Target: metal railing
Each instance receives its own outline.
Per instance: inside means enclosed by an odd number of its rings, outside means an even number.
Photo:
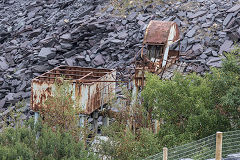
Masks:
[[[202,160],[213,159],[220,160],[230,155],[231,154],[240,153],[240,129],[235,131],[221,132],[217,132],[215,136],[215,134],[196,141],[186,144],[169,149],[165,148],[163,148],[163,152],[157,154],[146,158],[145,160],[185,160],[183,159]]]

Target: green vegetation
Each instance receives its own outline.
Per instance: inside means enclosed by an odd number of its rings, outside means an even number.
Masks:
[[[233,54],[239,52],[232,52],[232,54],[227,54],[225,60],[223,61],[222,68],[218,69],[212,68],[210,73],[202,77],[194,73],[184,76],[177,72],[172,80],[161,80],[157,75],[148,74],[147,79],[147,83],[142,93],[143,102],[143,106],[137,106],[140,108],[133,116],[128,111],[118,119],[109,127],[104,129],[104,134],[109,137],[109,140],[101,143],[100,148],[100,153],[116,159],[140,159],[156,153],[161,152],[163,147],[172,147],[194,141],[216,133],[218,131],[226,131],[240,129],[239,119],[240,113],[240,61],[238,55]],[[156,135],[151,131],[152,127],[148,123],[150,115],[161,122],[160,130]],[[146,124],[140,123],[137,132],[127,123],[132,119],[139,124],[139,119],[143,120]]]
[[[96,159],[100,156],[110,159],[141,159],[160,152],[164,146],[169,148],[197,140],[216,133],[216,131],[228,131],[240,129],[240,66],[239,50],[238,48],[230,54],[227,54],[221,69],[212,68],[211,72],[202,77],[193,73],[185,76],[177,72],[172,80],[161,80],[157,75],[147,74],[147,83],[142,93],[142,102],[128,107],[115,116],[115,120],[110,126],[103,128],[103,135],[108,137],[108,140],[100,142],[97,147],[98,155],[93,154],[86,143],[86,139],[88,136],[87,129],[80,129],[77,122],[79,121],[76,115],[80,112],[74,108],[74,103],[71,99],[71,86],[63,81],[56,83],[54,94],[43,105],[40,111],[42,120],[34,127],[32,119],[24,124],[19,123],[13,128],[5,128],[0,135],[0,159],[92,159]],[[153,120],[158,120],[160,123],[160,129],[157,133],[153,133]],[[130,104],[131,98],[131,93],[126,94],[127,104]],[[18,121],[18,117],[11,116],[14,121]],[[209,149],[203,147],[203,151]],[[201,156],[201,152],[199,154],[194,156]]]
[[[101,141],[99,148],[99,153],[106,156],[110,159],[123,159],[121,160],[140,159],[158,153],[161,149],[159,145],[158,146],[158,141],[156,137],[149,128],[147,128],[148,124],[147,121],[147,117],[140,109],[134,111],[134,115],[131,115],[129,111],[121,112],[116,118],[115,122],[108,127],[103,128],[103,135],[104,135],[110,138],[106,141]],[[135,121],[137,126],[134,129],[130,123],[134,122]]]
[[[78,125],[79,120],[79,116],[78,115],[79,111],[78,109],[74,107],[74,102],[72,99],[71,83],[64,81],[63,80],[62,76],[61,78],[58,78],[54,84],[53,88],[53,94],[47,98],[47,99],[42,105],[40,109],[40,114],[43,119],[43,123],[48,125],[49,127],[53,128],[57,126],[63,131],[61,132],[67,131],[71,131],[73,135],[73,136],[80,132]]]
[[[240,128],[239,120],[240,112],[240,70],[239,59],[236,55],[228,54],[223,62],[223,67],[220,69],[213,68],[211,74],[206,74],[205,76],[201,77],[195,74],[192,74],[185,76],[178,74],[171,80],[162,81],[155,75],[148,75],[147,85],[143,93],[145,108],[153,108],[153,114],[157,120],[161,118],[165,121],[161,126],[161,130],[158,134],[159,142],[162,145],[170,147],[175,145],[202,138],[215,133],[217,131],[226,131]]]
[[[16,159],[21,160],[30,160],[37,159],[35,160],[48,159],[54,160],[57,159],[65,159],[80,160],[87,159],[91,160],[98,159],[94,154],[89,152],[84,149],[83,143],[74,139],[70,132],[62,132],[58,128],[54,131],[46,125],[39,125],[34,128],[33,121],[29,121],[29,124],[21,127],[13,128],[9,128],[5,129],[3,133],[0,134],[0,159],[5,160],[12,160]],[[36,137],[39,133],[39,137],[37,139]]]
[[[123,16],[128,15],[131,10],[135,8],[142,8],[144,6],[149,6],[154,8],[158,5],[165,4],[171,4],[184,0],[146,0],[148,1],[144,0],[110,0],[110,5],[114,7],[115,13],[119,13],[117,15]],[[107,9],[106,7],[105,10]],[[195,5],[196,7],[196,4]]]
[[[29,120],[24,124],[20,123],[19,116],[13,116],[18,115],[14,109],[9,117],[14,120],[15,124],[15,128],[5,126],[3,133],[0,134],[0,159],[5,160],[11,160],[15,159],[22,160],[28,159],[29,160],[33,159],[40,160],[44,159],[49,160],[67,159],[78,160],[93,160],[99,158],[95,154],[87,150],[86,149],[85,133],[86,129],[84,128],[80,129],[77,123],[79,122],[77,114],[78,112],[73,106],[74,104],[71,99],[72,95],[70,91],[70,87],[69,83],[61,81],[61,79],[57,79],[56,83],[54,85],[54,96],[50,96],[42,105],[40,111],[41,118],[40,118],[38,123],[34,126],[33,120]]]

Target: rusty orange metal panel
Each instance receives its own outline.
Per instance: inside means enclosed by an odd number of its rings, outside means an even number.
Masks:
[[[55,85],[54,84],[55,81],[61,79],[65,81],[69,81],[69,87],[72,94],[72,99],[74,102],[74,107],[78,107],[81,113],[86,114],[90,114],[101,107],[101,106],[105,104],[115,96],[116,74],[116,70],[105,69],[87,68],[77,67],[61,66],[53,69],[32,80],[31,95],[31,110],[38,111],[42,107],[44,107],[44,102],[50,95],[54,96],[53,93]]]
[[[168,42],[170,30],[172,26],[174,26],[177,32],[173,39],[173,42],[177,41],[179,38],[179,32],[177,24],[174,22],[159,21],[155,20],[151,20],[146,30],[143,43],[146,44],[153,44],[151,45],[160,44],[166,44]]]

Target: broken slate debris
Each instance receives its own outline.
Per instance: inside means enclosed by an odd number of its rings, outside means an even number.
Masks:
[[[69,0],[53,1],[47,1],[43,3],[34,2],[29,0],[20,0],[13,3],[0,3],[0,15],[4,18],[0,19],[0,107],[7,107],[10,102],[14,103],[24,98],[28,99],[31,88],[30,83],[33,78],[59,65],[69,65],[87,67],[92,67],[115,68],[122,72],[118,76],[123,79],[125,77],[120,75],[129,75],[130,69],[135,56],[141,48],[145,30],[150,20],[170,20],[175,21],[178,25],[180,30],[181,54],[180,60],[188,63],[188,71],[195,71],[201,74],[206,71],[209,66],[213,66],[220,67],[222,58],[217,57],[226,52],[230,51],[234,42],[239,42],[240,38],[240,22],[239,18],[240,14],[240,6],[237,0],[231,0],[231,3],[221,0],[211,1],[197,0],[201,7],[191,6],[192,1],[185,1],[174,3],[170,3],[166,1],[166,5],[160,5],[156,7],[151,3],[147,6],[129,7],[126,11],[125,16],[114,16],[117,10],[106,1],[98,0],[89,0],[85,1],[81,0],[72,1],[71,5],[64,5]]]

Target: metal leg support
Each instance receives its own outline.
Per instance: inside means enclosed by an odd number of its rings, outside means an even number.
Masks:
[[[34,112],[34,127],[35,127],[38,121],[39,117],[39,113],[38,112]],[[40,135],[39,130],[36,135],[36,139],[37,141]]]
[[[86,118],[86,115],[80,114],[79,117],[80,117],[79,124],[80,127],[84,127]]]
[[[34,112],[34,127],[38,121],[39,115],[39,113],[38,112]]]

